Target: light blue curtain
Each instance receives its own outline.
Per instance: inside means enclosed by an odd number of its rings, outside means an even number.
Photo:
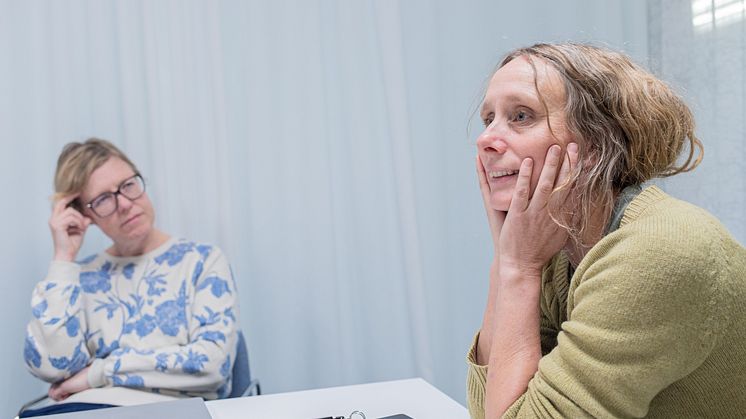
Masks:
[[[651,63],[656,72],[675,87],[691,106],[698,124],[697,133],[704,145],[704,160],[694,172],[676,176],[663,182],[664,188],[673,194],[706,209],[718,217],[742,244],[746,243],[746,125],[746,0],[694,0],[690,1],[656,0],[649,3],[650,47]]]
[[[113,140],[132,157],[146,177],[161,228],[175,235],[219,244],[228,255],[239,283],[242,327],[247,338],[253,371],[268,393],[421,376],[457,400],[464,403],[465,353],[482,317],[491,248],[473,168],[478,121],[468,132],[469,121],[491,70],[506,50],[538,41],[595,40],[626,51],[642,62],[647,59],[646,7],[644,1],[528,1],[518,2],[425,0],[213,1],[24,1],[0,0],[0,184],[5,195],[1,246],[5,276],[0,284],[3,343],[0,348],[0,416],[10,417],[21,404],[47,388],[23,369],[22,350],[31,289],[45,275],[52,248],[47,222],[54,164],[64,142],[97,136]],[[100,251],[108,242],[96,229],[88,234],[82,255]]]

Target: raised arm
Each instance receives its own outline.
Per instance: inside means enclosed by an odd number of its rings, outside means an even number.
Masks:
[[[489,273],[489,284],[487,301],[477,342],[476,358],[479,365],[487,365],[491,351],[492,339],[494,332],[494,326],[496,295],[498,286],[499,262],[499,243],[500,233],[505,220],[506,213],[502,211],[498,211],[493,209],[490,203],[490,189],[484,167],[479,156],[476,157],[476,169],[481,193],[493,242],[493,247],[494,251],[493,260]]]
[[[567,241],[567,232],[557,225],[548,213],[547,204],[556,184],[568,175],[572,161],[576,159],[577,147],[572,143],[568,148],[568,159],[562,158],[561,146],[555,145],[550,147],[535,190],[531,196],[532,160],[527,158],[522,162],[507,217],[500,235],[500,264],[498,272],[494,319],[495,328],[489,357],[485,405],[486,417],[500,417],[525,391],[529,381],[538,368],[538,363],[541,356],[539,297],[540,299],[542,269],[564,246]]]
[[[78,197],[74,195],[59,200],[55,203],[49,223],[54,245],[54,259],[50,265],[47,277],[35,286],[31,302],[33,319],[28,324],[24,352],[25,361],[32,374],[48,382],[54,382],[67,378],[85,367],[91,356],[85,344],[86,319],[82,309],[79,283],[80,267],[73,261],[77,254],[90,220],[68,205]]]

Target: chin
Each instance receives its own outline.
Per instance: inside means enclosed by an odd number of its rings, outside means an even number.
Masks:
[[[507,212],[510,206],[511,200],[511,196],[504,196],[504,194],[492,194],[490,201],[490,205],[493,210]]]
[[[124,232],[124,236],[128,237],[129,239],[142,238],[146,237],[150,234],[153,229],[152,224],[148,222],[142,222],[135,226],[131,230]]]
[[[493,200],[491,203],[491,206],[493,210],[498,211],[507,212],[509,208],[510,204],[510,202],[498,201],[497,202]]]

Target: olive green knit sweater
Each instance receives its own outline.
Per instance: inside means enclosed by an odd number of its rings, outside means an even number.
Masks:
[[[545,269],[542,280],[541,311],[541,334],[543,358],[525,393],[503,415],[509,418],[654,417],[677,418],[700,417],[725,418],[746,417],[746,249],[736,242],[716,219],[703,210],[667,195],[656,187],[649,187],[640,193],[626,208],[619,228],[606,236],[589,251],[570,278],[565,254],[558,254]],[[476,366],[476,337],[468,358],[467,399],[472,418],[483,418],[487,366]]]

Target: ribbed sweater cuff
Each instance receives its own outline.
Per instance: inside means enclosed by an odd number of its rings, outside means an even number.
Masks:
[[[87,376],[89,387],[94,388],[103,387],[106,383],[104,372],[104,359],[96,358],[90,366],[88,372]]]
[[[81,271],[80,267],[76,262],[52,261],[49,266],[47,277],[46,280],[63,281],[74,281],[78,279]]]
[[[477,347],[479,336],[479,331],[475,336],[466,359],[468,365],[467,382],[467,402],[469,411],[472,418],[484,418],[484,400],[486,389],[487,366],[477,365]]]

